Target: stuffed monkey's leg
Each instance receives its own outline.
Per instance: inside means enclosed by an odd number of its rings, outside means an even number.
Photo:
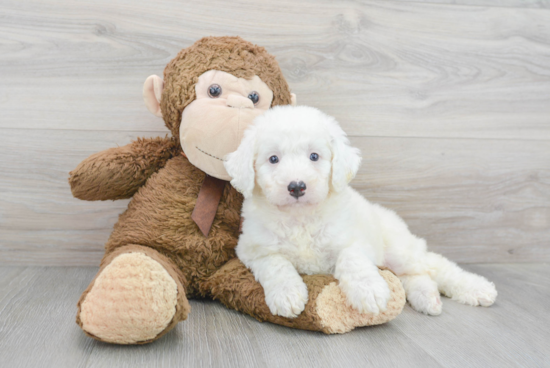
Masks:
[[[99,272],[82,295],[78,303],[77,322],[87,335],[101,341],[120,344],[139,344],[151,342],[163,335],[181,321],[186,319],[190,309],[185,293],[185,279],[173,262],[153,249],[137,245],[128,245],[117,249],[103,257]]]
[[[405,294],[399,279],[389,271],[380,271],[390,287],[392,293],[386,312],[376,315],[359,313],[348,305],[346,298],[337,285],[337,280],[328,275],[322,275],[302,276],[308,289],[308,302],[303,312],[296,318],[291,319],[271,314],[265,300],[263,288],[254,278],[253,274],[237,259],[232,259],[200,285],[201,293],[220,301],[228,307],[248,314],[260,321],[267,321],[289,327],[307,330],[320,331],[328,334],[335,333],[344,333],[350,331],[356,327],[385,323],[396,317],[402,310],[405,303]]]

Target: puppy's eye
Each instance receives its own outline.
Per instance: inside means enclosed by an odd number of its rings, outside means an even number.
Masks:
[[[208,87],[208,95],[212,98],[217,98],[221,95],[222,91],[222,89],[220,85],[216,84],[213,84]]]
[[[255,105],[257,104],[260,98],[259,94],[255,91],[252,91],[248,96],[248,97],[254,104]]]
[[[313,161],[318,161],[319,157],[320,156],[316,153],[312,153],[310,156],[310,160]]]
[[[269,158],[269,162],[272,164],[275,164],[279,162],[279,158],[276,156],[274,155]]]

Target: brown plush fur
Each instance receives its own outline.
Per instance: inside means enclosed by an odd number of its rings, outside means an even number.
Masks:
[[[267,321],[289,327],[315,331],[321,331],[328,334],[348,332],[358,326],[374,325],[384,323],[400,314],[405,304],[405,294],[400,281],[390,270],[380,270],[381,274],[387,282],[392,292],[392,296],[385,312],[377,315],[366,314],[362,315],[346,305],[343,294],[337,288],[331,288],[339,282],[332,275],[303,275],[303,280],[307,286],[309,299],[303,312],[295,320],[271,314],[265,300],[264,290],[259,283],[255,282],[254,277],[248,269],[236,258],[227,263],[211,277],[200,285],[202,290],[228,307],[249,314],[261,322]]]
[[[197,296],[199,280],[205,280],[229,260],[235,257],[234,247],[236,248],[242,197],[231,185],[226,185],[208,238],[203,235],[191,216],[205,174],[193,165],[183,155],[178,155],[167,162],[166,166],[151,176],[144,186],[135,194],[126,211],[120,217],[106,245],[107,254],[127,244],[138,244],[153,248],[173,261],[187,281],[185,285],[188,297]]]
[[[130,198],[145,182],[152,174],[164,166],[167,160],[182,150],[178,142],[173,138],[154,138],[148,139],[140,138],[128,145],[121,147],[109,149],[92,155],[77,166],[70,174],[69,182],[71,186],[72,194],[77,198],[85,200],[112,200]]]
[[[165,87],[162,94],[161,103],[161,109],[166,125],[172,132],[174,137],[179,138],[179,128],[183,109],[195,99],[195,85],[200,75],[210,70],[217,70],[226,72],[240,78],[250,79],[256,74],[272,90],[273,94],[272,106],[291,104],[291,97],[290,90],[274,57],[268,53],[264,48],[245,41],[239,37],[205,37],[189,47],[181,51],[166,67],[164,73]]]
[[[309,289],[309,301],[305,311],[295,320],[272,315],[265,303],[262,289],[248,269],[235,258],[240,219],[240,211],[243,198],[232,186],[226,184],[209,236],[205,237],[191,218],[199,190],[206,175],[183,156],[179,142],[179,125],[183,109],[195,98],[194,87],[199,75],[210,69],[226,71],[238,77],[250,78],[256,73],[274,92],[273,105],[290,103],[290,91],[274,58],[262,48],[251,44],[237,37],[209,37],[180,52],[167,66],[165,72],[165,88],[160,102],[166,124],[173,134],[173,138],[140,139],[126,146],[107,150],[91,156],[72,171],[69,181],[74,196],[86,200],[101,200],[133,197],[126,211],[121,215],[105,247],[106,251],[98,275],[118,256],[134,252],[141,253],[161,264],[176,283],[178,292],[176,311],[168,327],[154,338],[128,339],[123,336],[111,339],[91,335],[85,328],[80,317],[81,307],[94,285],[95,279],[83,293],[78,304],[77,323],[94,338],[116,343],[146,343],[158,338],[186,318],[190,310],[187,297],[209,297],[220,300],[227,306],[244,312],[262,321],[269,321],[291,327],[320,331],[328,333],[349,330],[356,326],[365,325],[361,320],[338,314],[330,318],[337,321],[341,317],[352,321],[345,330],[331,328],[319,316],[316,298],[329,284],[336,282],[332,277],[320,275],[303,277]],[[380,317],[386,322],[397,315],[393,312]],[[119,323],[133,323],[121,314]],[[119,313],[114,305],[112,313]]]

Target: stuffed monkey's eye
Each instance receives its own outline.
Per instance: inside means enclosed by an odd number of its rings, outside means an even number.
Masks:
[[[208,95],[212,98],[217,98],[221,95],[222,91],[222,87],[217,84],[213,84],[208,87]]]
[[[316,153],[311,153],[310,158],[311,161],[318,161],[319,157],[320,156]]]
[[[255,91],[252,91],[248,96],[249,99],[256,105],[258,102],[260,98],[259,94]]]
[[[275,164],[279,162],[279,158],[275,155],[274,155],[269,158],[269,162],[272,164]]]

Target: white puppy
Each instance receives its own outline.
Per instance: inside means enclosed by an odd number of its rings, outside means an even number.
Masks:
[[[333,274],[349,303],[360,312],[378,313],[385,310],[391,291],[377,270],[377,266],[386,266],[398,275],[404,286],[408,300],[415,310],[432,315],[441,314],[440,292],[464,304],[489,306],[495,301],[497,294],[494,284],[482,277],[465,271],[442,256],[427,251],[425,241],[411,234],[405,222],[392,211],[369,202],[348,185],[357,172],[361,160],[359,150],[351,147],[345,133],[334,119],[314,108],[285,106],[273,108],[258,118],[246,132],[239,148],[227,156],[225,166],[232,179],[231,184],[245,196],[242,212],[244,218],[243,229],[236,250],[238,257],[253,273],[265,290],[266,301],[272,313],[287,317],[295,317],[302,312],[308,299],[307,288],[299,274]]]

